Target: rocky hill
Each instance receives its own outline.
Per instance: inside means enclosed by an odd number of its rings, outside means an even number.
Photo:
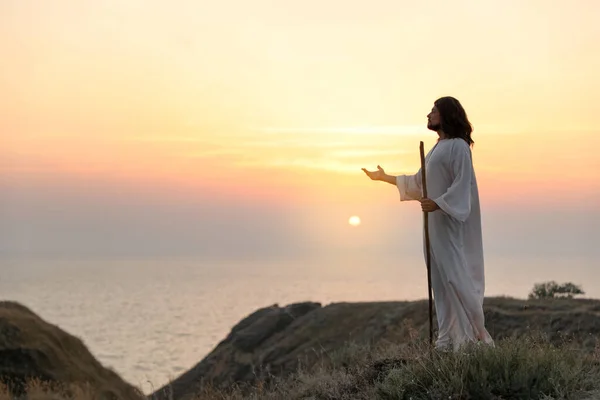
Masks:
[[[13,395],[18,395],[24,392],[25,386],[32,378],[47,382],[59,384],[67,391],[72,387],[87,387],[100,398],[113,399],[139,399],[143,398],[139,391],[119,377],[116,373],[102,366],[91,354],[81,340],[67,333],[56,326],[45,321],[26,307],[14,302],[0,301],[0,382],[9,388]]]
[[[253,313],[233,327],[229,335],[206,357],[191,369],[152,395],[153,399],[190,399],[198,393],[201,387],[208,383],[212,386],[224,388],[234,383],[252,383],[258,380],[268,380],[269,376],[285,376],[296,371],[300,365],[309,368],[317,361],[324,362],[323,353],[332,353],[349,343],[379,345],[390,343],[407,343],[415,338],[428,338],[428,301],[405,302],[335,303],[323,307],[317,303],[301,303],[280,307],[275,305],[261,309]],[[485,309],[488,330],[496,340],[540,332],[544,333],[552,342],[574,341],[584,348],[592,349],[596,346],[600,329],[600,301],[582,299],[522,300],[507,298],[486,298]]]
[[[208,387],[217,390],[227,388],[236,383],[268,382],[274,377],[285,377],[297,371],[299,367],[306,370],[334,360],[336,352],[347,350],[352,343],[362,346],[370,346],[374,349],[398,345],[403,346],[428,337],[428,301],[411,302],[380,302],[319,304],[310,302],[281,306],[275,305],[257,310],[239,322],[211,353],[191,369],[151,395],[151,399],[192,399]],[[8,385],[13,394],[20,395],[31,378],[58,383],[65,387],[89,387],[92,398],[121,399],[137,399],[144,398],[139,391],[96,360],[80,340],[42,319],[26,307],[15,302],[0,302],[0,398],[2,398],[2,384]],[[497,341],[508,338],[525,336],[541,331],[551,342],[558,343],[567,340],[577,344],[584,354],[597,354],[600,329],[600,301],[585,299],[527,300],[506,298],[486,298],[485,309],[488,330]],[[72,396],[62,394],[51,398],[90,398],[90,396]],[[564,369],[556,372],[561,377]]]

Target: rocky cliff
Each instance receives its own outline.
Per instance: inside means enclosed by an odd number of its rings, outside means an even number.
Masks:
[[[36,379],[41,381],[58,383],[68,390],[68,386],[88,387],[98,398],[115,399],[139,399],[144,398],[135,388],[124,381],[114,372],[102,366],[91,354],[81,340],[65,332],[56,326],[46,322],[26,307],[14,302],[0,301],[0,383],[6,384],[14,396],[23,393],[27,380]]]
[[[334,352],[350,342],[365,344],[406,343],[412,339],[428,337],[428,301],[405,302],[336,303],[323,307],[317,303],[301,303],[280,307],[275,305],[261,309],[253,313],[233,327],[229,335],[204,359],[191,369],[152,395],[154,399],[191,399],[206,382],[218,388],[241,382],[251,383],[259,379],[268,379],[269,375],[284,376],[297,370],[300,365],[309,367],[317,360],[323,361],[322,354]],[[600,330],[600,300],[556,300],[532,301],[504,298],[487,298],[485,308],[488,330],[498,340],[509,337],[517,337],[533,331],[545,332],[552,341],[574,340],[586,347],[594,347]]]
[[[234,383],[253,383],[259,380],[268,381],[270,376],[284,376],[297,371],[299,367],[310,368],[317,362],[322,363],[334,357],[336,351],[346,348],[348,343],[369,344],[373,346],[408,343],[417,338],[426,339],[428,335],[428,301],[411,302],[381,302],[320,304],[309,302],[282,306],[274,305],[257,310],[238,323],[207,357],[172,382],[150,396],[154,399],[188,400],[196,396],[204,384],[224,388]],[[80,340],[45,321],[25,307],[13,302],[0,302],[0,383],[8,384],[14,394],[23,393],[25,383],[32,378],[68,385],[88,385],[96,398],[117,399],[139,399],[143,397],[138,391],[96,360]],[[533,332],[542,332],[553,342],[569,340],[589,349],[597,347],[600,330],[600,300],[570,299],[536,301],[501,298],[486,298],[485,308],[488,330],[496,340],[512,337],[519,337]]]

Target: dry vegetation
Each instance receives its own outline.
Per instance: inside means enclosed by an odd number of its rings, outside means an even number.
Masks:
[[[390,344],[373,347],[351,344],[335,352],[321,354],[321,361],[309,369],[300,367],[297,372],[286,378],[273,377],[251,385],[231,387],[225,390],[212,389],[206,384],[194,399],[219,400],[260,399],[380,399],[384,400],[403,399],[585,399],[600,398],[600,346],[594,351],[585,350],[566,340],[556,346],[540,333],[519,338],[510,338],[498,341],[495,348],[484,346],[471,346],[458,353],[443,353],[429,350],[428,346],[418,339],[407,345]],[[35,381],[28,386],[28,399],[81,400],[106,398],[87,388],[73,386],[66,388],[54,388]],[[5,390],[0,392],[0,400],[12,399]]]
[[[256,385],[250,388],[237,388],[226,393],[208,388],[196,398],[209,400],[268,399],[430,399],[583,399],[600,398],[600,347],[593,352],[586,351],[566,341],[561,345],[554,345],[542,335],[529,335],[518,339],[514,338],[499,341],[495,348],[484,346],[472,346],[459,353],[443,353],[432,351],[423,342],[415,342],[406,346],[389,346],[374,348],[351,346],[329,356],[328,362],[316,366],[311,370],[301,370],[284,380],[275,379],[268,385]]]
[[[430,350],[427,344],[427,304],[423,302],[337,304],[317,308],[280,326],[281,319],[289,309],[269,308],[245,319],[219,347],[185,379],[179,378],[179,393],[175,381],[168,385],[162,397],[154,393],[153,400],[327,399],[383,399],[600,399],[600,300],[519,300],[507,298],[491,298],[486,301],[486,320],[496,341],[496,347],[471,346],[458,353],[442,353]],[[0,400],[85,400],[142,399],[147,398],[112,371],[103,368],[78,339],[45,322],[27,308],[12,302],[0,302],[0,383]],[[233,378],[242,383],[230,385]]]

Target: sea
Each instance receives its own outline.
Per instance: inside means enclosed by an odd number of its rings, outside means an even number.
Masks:
[[[400,259],[396,257],[381,258],[353,256],[346,259],[326,256],[291,260],[274,259],[210,260],[191,257],[132,258],[80,257],[19,257],[0,260],[0,299],[21,302],[47,321],[80,338],[98,360],[144,392],[149,393],[178,376],[199,362],[229,333],[232,326],[257,309],[275,304],[282,306],[295,302],[316,301],[325,305],[338,302],[392,301],[427,299],[426,267],[422,256],[416,252]],[[600,298],[600,286],[589,286],[600,281],[600,270],[594,257],[501,257],[486,258],[486,295],[525,298],[535,283],[548,280],[569,281],[582,285],[587,297]]]

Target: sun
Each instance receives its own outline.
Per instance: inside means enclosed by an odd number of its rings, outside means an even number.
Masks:
[[[348,222],[350,225],[355,227],[360,225],[361,223],[361,219],[357,216],[351,216]]]

